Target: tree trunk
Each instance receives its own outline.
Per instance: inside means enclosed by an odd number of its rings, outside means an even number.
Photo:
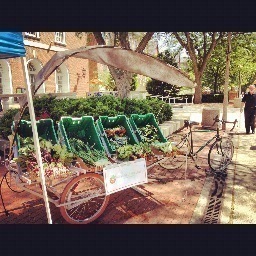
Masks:
[[[195,81],[197,85],[195,88],[194,103],[195,104],[201,104],[202,100],[202,80],[201,75],[199,72],[195,74]]]
[[[228,89],[229,79],[230,63],[231,45],[231,32],[228,32],[228,38],[227,49],[226,66],[225,77],[224,92],[223,109],[223,115],[222,119],[226,121],[227,121],[227,115],[228,97]],[[222,129],[224,130],[226,129],[226,125],[224,122],[222,125]]]
[[[109,66],[109,70],[115,81],[116,86],[118,91],[118,95],[121,99],[126,98],[130,95],[129,94],[131,88],[132,80],[132,76],[133,74],[127,71],[122,70],[112,67]]]
[[[109,66],[108,67],[110,72],[115,82],[118,92],[119,97],[122,99],[128,97],[131,89],[132,79],[133,74],[127,71],[116,68]],[[136,50],[136,52],[142,53],[150,39],[151,39],[154,33],[155,32],[147,32],[139,44]],[[128,32],[121,32],[117,35],[119,35],[119,39],[120,41],[121,47],[128,49],[130,49],[130,44],[128,38]],[[93,32],[94,36],[96,40],[99,45],[106,45],[106,43],[103,37],[102,36],[101,32]],[[114,38],[110,37],[109,43],[114,46]]]
[[[215,73],[214,78],[214,94],[218,93],[217,92],[217,85],[218,77],[218,73]]]

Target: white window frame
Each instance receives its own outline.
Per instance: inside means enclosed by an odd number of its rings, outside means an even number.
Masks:
[[[55,41],[56,43],[66,45],[66,40],[65,39],[66,35],[65,32],[55,32]],[[60,38],[60,34],[58,33],[63,33],[63,40],[61,41],[58,39]]]
[[[36,69],[33,63],[30,62],[26,65],[28,65],[28,71],[29,81],[31,85],[35,82],[35,78],[37,73],[36,74]],[[31,70],[29,66],[30,64],[32,68],[33,67],[34,70]]]
[[[62,93],[63,91],[63,74],[60,68],[57,68],[56,71],[56,93]],[[61,77],[60,81],[59,78],[59,77]],[[58,83],[61,82],[61,84]]]
[[[25,36],[30,37],[36,38],[40,38],[40,32],[31,32],[33,33],[29,32],[25,32]]]

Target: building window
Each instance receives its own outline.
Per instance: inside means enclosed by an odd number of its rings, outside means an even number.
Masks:
[[[40,38],[40,36],[39,32],[25,32],[25,36],[30,37],[36,38]]]
[[[57,89],[57,93],[61,93],[63,90],[63,75],[59,67],[58,69],[57,67],[56,74],[57,72],[56,77]]]
[[[29,76],[29,80],[31,85],[35,82],[36,70],[36,69],[32,63],[31,62],[28,64]]]
[[[66,44],[65,39],[65,32],[55,32],[55,42],[58,43],[62,44]]]
[[[35,85],[35,80],[38,73],[41,70],[42,66],[42,65],[38,59],[34,58],[34,59],[29,60],[27,64],[28,71],[29,81],[32,87]],[[44,82],[38,89],[36,93],[38,94],[45,93],[45,87]]]

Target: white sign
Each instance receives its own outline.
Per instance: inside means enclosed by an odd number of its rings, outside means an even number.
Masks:
[[[141,158],[134,161],[129,161],[118,164],[117,163],[109,165],[103,168],[103,172],[106,194],[108,195],[125,189],[128,188],[148,182],[147,173],[146,163],[145,158]]]

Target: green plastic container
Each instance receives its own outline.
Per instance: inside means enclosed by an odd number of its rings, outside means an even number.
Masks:
[[[83,116],[80,118],[65,117],[61,117],[61,119],[58,125],[58,136],[60,140],[61,144],[65,144],[68,150],[72,150],[69,143],[69,139],[74,138],[82,140],[84,143],[88,143],[88,145],[92,148],[99,150],[104,151],[104,148],[101,142],[95,126],[94,121],[92,116]]]
[[[51,141],[52,144],[57,144],[58,142],[52,119],[43,119],[36,121],[38,136],[49,141]],[[18,149],[20,148],[20,137],[25,138],[29,137],[33,137],[33,135],[31,121],[21,120],[18,130],[16,138]],[[14,125],[12,128],[13,129]]]
[[[104,130],[110,128],[114,128],[118,126],[118,125],[123,126],[126,130],[126,134],[128,138],[128,144],[135,145],[133,144],[138,144],[138,141],[130,125],[129,120],[125,115],[118,115],[114,117],[102,116],[98,117],[100,118],[96,121],[96,128],[100,135],[102,140],[102,144],[103,144],[108,154],[112,154],[110,155],[116,154],[116,149],[111,145],[107,136]]]
[[[136,114],[132,114],[130,117],[130,121],[129,119],[132,128],[139,142],[143,142],[143,140],[141,136],[138,132],[138,128],[144,127],[148,124],[153,125],[156,129],[157,127],[157,133],[159,142],[167,142],[167,140],[163,135],[156,121],[155,117],[153,113],[147,113],[149,114],[142,115]]]

